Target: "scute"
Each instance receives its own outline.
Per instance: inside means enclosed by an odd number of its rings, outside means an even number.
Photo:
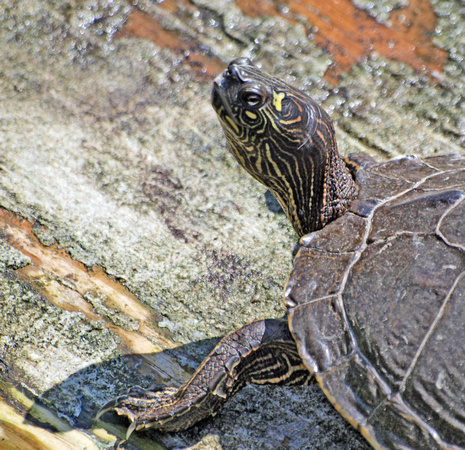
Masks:
[[[359,427],[372,443],[394,448],[405,446],[431,448],[465,446],[465,157],[444,157],[424,158],[408,157],[385,163],[362,167],[357,174],[359,197],[350,207],[351,212],[320,230],[304,237],[286,288],[286,305],[289,310],[289,323],[301,356],[308,367],[316,372],[317,379],[328,397],[347,419]]]
[[[465,195],[462,191],[456,190],[424,191],[420,189],[413,189],[405,194],[381,206],[377,211],[373,219],[369,240],[374,241],[387,238],[394,235],[407,232],[414,233],[434,233],[438,223],[442,216]]]
[[[322,252],[333,253],[353,252],[360,249],[363,241],[366,224],[366,220],[359,216],[351,213],[347,213],[336,222],[331,223],[317,233],[313,233],[303,237],[300,241],[305,248],[311,248]]]
[[[342,285],[344,273],[340,271],[340,266],[348,266],[354,255],[346,254],[337,254],[325,253],[314,249],[310,249],[303,247],[297,255],[292,273],[287,285],[285,299],[286,306],[290,308],[311,302],[321,297],[325,297],[339,291]],[[309,263],[316,269],[314,270],[309,270]]]
[[[458,155],[443,155],[439,156],[424,158],[425,163],[439,170],[454,170],[465,169],[465,157]]]
[[[301,246],[294,261],[294,265],[287,284],[285,296],[285,305],[291,308],[340,291],[343,280],[344,271],[340,269],[349,265],[353,258],[353,253],[361,248],[365,232],[366,220],[356,215],[349,213],[315,233],[304,236],[301,240]],[[313,265],[316,270],[309,270],[309,265]]]
[[[430,177],[421,184],[421,188],[424,190],[442,190],[446,185],[451,189],[458,189],[463,191],[463,189],[465,186],[465,168],[460,170],[450,170],[446,172],[441,172],[435,175]]]
[[[465,379],[464,375],[465,355],[465,275],[463,271],[456,280],[441,314],[437,319],[437,324],[420,355],[410,376],[406,383],[403,395],[406,401],[415,406],[422,418],[429,423],[434,424],[435,429],[443,436],[450,436],[453,432],[456,437],[455,444],[465,447]]]
[[[360,169],[357,175],[357,184],[359,189],[358,200],[368,200],[373,204],[378,203],[394,196],[406,190],[414,184],[407,180],[390,177],[379,173],[373,172],[374,168],[370,167]],[[350,210],[354,207],[351,205]],[[357,204],[357,200],[353,203]]]
[[[373,436],[376,442],[385,448],[400,449],[429,449],[450,448],[432,426],[422,420],[403,400],[401,396],[398,394],[389,398],[376,409],[370,418],[369,423],[374,431]]]
[[[339,364],[332,367],[321,377],[320,384],[323,390],[327,395],[337,399],[337,404],[341,406],[343,410],[349,413],[349,418],[355,419],[356,422],[366,427],[368,424],[367,418],[387,395],[391,394],[391,389],[373,369],[371,365],[358,352],[354,352],[351,356]]]
[[[465,269],[465,256],[459,250],[451,249],[442,241],[431,235],[400,234],[397,237],[368,246],[352,269],[343,295],[344,303],[350,324],[360,349],[367,359],[375,366],[381,375],[393,390],[399,389],[421,343],[438,313],[450,289],[458,275]]]
[[[317,374],[328,369],[337,361],[351,353],[354,348],[354,343],[345,320],[341,298],[337,295],[321,299],[309,304],[300,305],[290,311],[289,316],[290,330],[300,344],[299,353],[307,367]]]
[[[417,182],[437,172],[438,170],[424,162],[421,158],[413,155],[394,159],[385,163],[381,163],[372,167],[372,172],[383,176],[401,180],[405,180],[411,182]]]
[[[437,231],[440,236],[450,245],[459,247],[465,250],[465,200],[460,201],[443,216],[438,224]]]

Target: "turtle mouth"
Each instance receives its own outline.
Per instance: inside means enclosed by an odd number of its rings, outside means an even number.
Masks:
[[[218,112],[223,108],[224,108],[227,103],[223,89],[222,84],[224,76],[223,73],[214,80],[212,89],[211,94],[211,101],[212,105],[216,112]]]
[[[213,107],[219,118],[221,123],[229,129],[232,128],[236,128],[239,124],[236,117],[231,108],[227,93],[230,88],[226,79],[227,75],[224,73],[218,77],[213,83],[211,102]]]
[[[239,125],[231,107],[232,99],[230,98],[232,93],[236,91],[240,85],[247,81],[247,75],[243,68],[247,66],[249,67],[253,66],[252,62],[246,58],[238,58],[232,61],[231,61],[226,70],[214,80],[211,95],[211,102],[213,107],[218,115],[222,120],[224,122],[225,117],[229,117],[236,125]]]
[[[231,110],[227,94],[228,91],[231,87],[227,81],[227,70],[214,80],[213,85],[211,97],[211,101],[212,105],[215,110],[220,116],[225,113],[232,118],[233,118],[232,110]]]

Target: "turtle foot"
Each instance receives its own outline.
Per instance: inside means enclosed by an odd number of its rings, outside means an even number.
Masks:
[[[106,403],[99,411],[96,416],[96,421],[108,411],[114,411],[119,415],[127,417],[131,423],[127,432],[126,439],[128,439],[132,432],[144,428],[152,428],[164,430],[163,423],[168,420],[172,419],[176,412],[176,399],[175,395],[180,390],[172,387],[163,387],[158,385],[151,389],[144,389],[137,386],[130,389],[124,394]]]

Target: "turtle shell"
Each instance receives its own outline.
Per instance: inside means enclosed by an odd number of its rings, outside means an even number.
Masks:
[[[352,204],[348,213],[322,229],[303,237],[286,289],[285,303],[289,313],[289,323],[301,356],[334,406],[376,446],[399,448],[465,447],[465,158],[448,156],[427,158],[408,157],[361,168],[356,175],[360,194]]]

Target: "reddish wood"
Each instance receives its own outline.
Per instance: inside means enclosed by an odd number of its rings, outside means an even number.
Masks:
[[[236,0],[235,3],[243,12],[249,16],[254,18],[258,18],[263,16],[282,15],[275,5],[275,2],[268,0]]]
[[[191,38],[182,37],[178,32],[164,29],[161,23],[154,17],[136,8],[134,8],[129,15],[126,23],[122,30],[117,33],[116,38],[127,37],[132,37],[148,39],[154,42],[162,48],[168,48],[177,54],[183,55],[183,62],[188,64],[194,71],[199,79],[206,81],[210,81],[225,69],[226,65],[217,56],[205,54],[200,48],[200,44]],[[172,12],[175,12],[174,8],[176,7],[175,0],[162,3]]]
[[[350,0],[284,0],[280,4],[288,10],[284,14],[282,8],[278,9],[271,0],[236,0],[236,4],[245,14],[255,17],[270,15],[278,15],[294,22],[297,15],[305,17],[310,27],[310,32],[316,44],[331,53],[334,61],[324,77],[336,84],[342,73],[350,71],[355,64],[364,60],[373,50],[388,58],[409,64],[417,71],[432,74],[442,71],[448,52],[435,46],[432,41],[431,33],[436,27],[437,19],[428,0],[412,0],[408,7],[392,12],[391,16],[392,26],[387,26],[376,21],[365,11],[356,8]]]
[[[281,0],[279,8],[274,0],[236,0],[237,5],[243,13],[252,17],[273,16],[280,16],[293,23],[298,22],[298,16],[307,18],[309,36],[317,45],[330,53],[334,61],[324,76],[336,85],[342,74],[351,70],[354,65],[364,60],[371,52],[376,51],[387,58],[404,62],[419,72],[425,72],[433,79],[436,72],[441,72],[448,53],[434,45],[431,36],[437,24],[437,19],[428,0],[411,0],[408,7],[391,12],[391,26],[380,24],[365,11],[356,8],[350,0]],[[161,47],[170,49],[174,52],[183,56],[183,62],[190,66],[201,81],[209,81],[225,69],[225,63],[216,56],[205,52],[194,38],[180,35],[177,31],[168,30],[154,17],[134,7],[123,29],[118,33],[116,37],[135,37],[151,40]],[[182,9],[192,9],[193,5],[185,0],[166,0],[159,6],[173,14],[180,13]]]
[[[75,260],[63,249],[57,244],[46,246],[42,244],[34,234],[32,223],[19,217],[10,211],[0,208],[0,233],[2,240],[31,259],[32,264],[15,271],[17,277],[39,289],[41,293],[53,303],[50,293],[56,289],[54,285],[49,290],[48,285],[37,283],[37,280],[45,274],[49,276],[51,285],[52,281],[60,279],[65,281],[75,288],[66,294],[75,293],[81,297],[90,292],[98,292],[104,294],[106,298],[105,302],[106,306],[124,311],[141,322],[141,330],[147,324],[159,321],[162,317],[142,305],[134,294],[106,274],[104,270],[96,266],[88,268],[82,263]],[[92,313],[92,309],[75,299],[75,303],[59,304],[62,308],[70,310],[79,310],[85,313],[92,321],[97,317]],[[173,346],[165,337],[160,337],[157,331],[150,331],[145,334],[156,334],[158,341],[168,346]]]

